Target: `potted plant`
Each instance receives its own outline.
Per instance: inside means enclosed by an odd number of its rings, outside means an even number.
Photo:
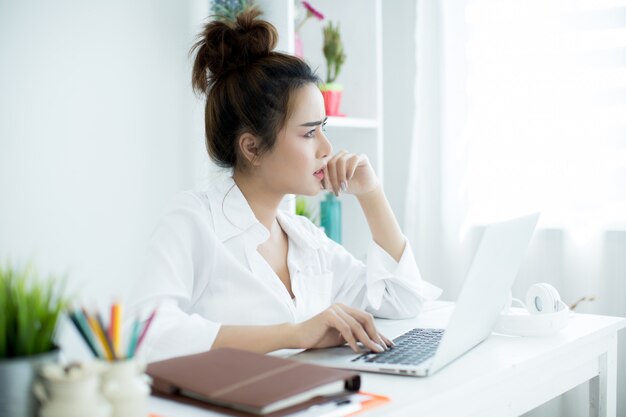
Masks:
[[[32,384],[38,368],[41,364],[57,360],[59,351],[54,342],[54,335],[58,319],[68,304],[62,293],[63,281],[56,279],[41,280],[36,277],[31,265],[21,268],[14,268],[11,264],[0,265],[0,305],[3,311],[0,317],[0,415],[15,417],[35,417],[37,408],[37,404],[32,392]]]
[[[253,6],[254,0],[213,0],[211,3],[211,11],[212,15],[221,20],[229,21],[233,22],[236,21],[236,16],[240,13],[248,8]]]
[[[334,26],[332,21],[329,21],[327,25],[323,28],[323,35],[324,39],[323,50],[327,65],[326,83],[320,86],[324,99],[325,107],[327,116],[346,116],[340,113],[339,109],[341,101],[343,86],[335,82],[340,73],[342,65],[344,64],[346,57],[340,35],[339,22]]]
[[[301,195],[297,195],[295,199],[296,207],[296,215],[300,215],[305,217],[309,219],[313,223],[319,226],[319,212],[314,208],[314,204],[310,198]]]

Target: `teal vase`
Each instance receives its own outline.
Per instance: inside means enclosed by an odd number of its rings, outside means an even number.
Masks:
[[[337,199],[333,193],[327,193],[326,199],[321,202],[320,207],[320,223],[328,237],[336,242],[341,244],[342,238],[341,230],[342,216],[341,201]]]

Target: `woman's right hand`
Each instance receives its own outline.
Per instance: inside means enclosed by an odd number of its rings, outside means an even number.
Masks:
[[[297,324],[295,329],[299,347],[304,349],[334,347],[347,343],[356,353],[361,351],[357,342],[361,342],[365,347],[376,352],[381,352],[394,345],[390,340],[378,332],[375,326],[373,317],[370,313],[341,304],[337,303],[308,320]]]

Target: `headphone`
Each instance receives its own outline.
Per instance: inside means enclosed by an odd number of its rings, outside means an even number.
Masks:
[[[552,285],[545,283],[539,283],[531,286],[526,295],[526,305],[520,299],[512,298],[509,293],[509,299],[500,315],[494,331],[502,334],[522,336],[545,336],[553,334],[565,327],[571,312],[565,303],[561,300],[558,292]],[[512,307],[514,301],[520,304],[522,308]]]

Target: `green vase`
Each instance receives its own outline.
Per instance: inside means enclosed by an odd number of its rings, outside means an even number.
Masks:
[[[341,244],[342,238],[341,227],[342,229],[342,216],[341,201],[337,199],[333,193],[327,193],[325,200],[320,203],[320,223],[328,237],[336,242]]]

